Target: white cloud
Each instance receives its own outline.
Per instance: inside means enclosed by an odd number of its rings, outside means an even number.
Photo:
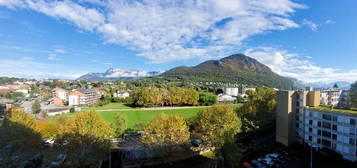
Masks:
[[[20,7],[24,6],[24,1],[22,0],[0,0],[0,5],[13,9],[13,8]]]
[[[113,64],[108,62],[106,63],[102,63],[105,65],[111,66]]]
[[[47,78],[68,79],[74,79],[79,77],[79,76],[84,74],[84,72],[72,71],[67,69],[74,69],[72,68],[66,67],[62,65],[37,62],[32,60],[21,59],[19,60],[3,59],[1,60],[0,69],[0,76],[18,77],[29,78]]]
[[[325,24],[335,24],[336,22],[332,20],[329,19],[325,21]]]
[[[302,23],[302,25],[304,25],[308,26],[311,30],[316,32],[318,29],[318,25],[315,23],[309,20],[305,19],[304,19]]]
[[[316,83],[314,82],[328,83],[338,81],[347,81],[352,82],[357,80],[357,70],[343,71],[333,68],[326,68],[318,66],[309,60],[304,59],[304,56],[299,56],[301,55],[295,53],[291,53],[287,51],[269,47],[258,47],[245,50],[245,54],[254,58],[270,67],[273,71],[283,76],[293,77],[302,81]]]
[[[53,51],[57,53],[60,53],[65,54],[67,52],[65,50],[61,49],[54,49]]]
[[[98,60],[96,59],[92,59],[91,62],[98,62]]]
[[[55,54],[49,54],[48,56],[48,60],[55,61],[53,60],[57,60],[57,55]]]
[[[159,63],[171,61],[195,58],[221,57],[234,53],[242,46],[242,42],[248,38],[255,35],[275,30],[283,30],[300,26],[291,19],[290,15],[298,9],[305,8],[305,6],[288,0],[267,0],[263,1],[241,0],[189,0],[185,1],[175,0],[170,1],[166,0],[90,0],[72,1],[68,0],[64,1],[24,0],[17,3],[6,4],[5,0],[0,0],[0,5],[10,7],[16,7],[29,8],[45,14],[49,16],[70,22],[79,27],[80,29],[99,33],[103,35],[106,42],[121,45],[138,52],[138,55],[147,58],[152,62]],[[96,5],[87,5],[91,3]]]
[[[33,57],[25,56],[26,57],[21,57],[22,60],[33,60]]]

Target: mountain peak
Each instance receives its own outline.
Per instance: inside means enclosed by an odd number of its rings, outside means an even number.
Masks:
[[[192,67],[180,67],[174,68],[162,74],[162,76],[171,77],[190,80],[195,81],[210,81],[234,83],[238,83],[248,85],[262,86],[266,86],[280,88],[285,88],[290,89],[295,85],[289,78],[282,77],[275,73],[267,66],[261,63],[255,59],[250,57],[243,54],[235,54],[218,60],[209,60],[202,63],[196,66]]]

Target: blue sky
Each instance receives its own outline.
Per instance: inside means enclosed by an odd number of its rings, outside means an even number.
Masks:
[[[36,78],[50,78],[73,79],[87,72],[103,72],[109,68],[125,68],[151,71],[167,70],[176,66],[184,65],[191,66],[209,59],[217,59],[236,53],[244,53],[262,62],[267,65],[280,75],[293,77],[308,82],[320,82],[347,81],[351,82],[357,80],[357,11],[357,1],[351,0],[340,1],[332,0],[328,2],[321,0],[310,1],[272,0],[253,1],[249,0],[200,0],[184,1],[116,0],[66,0],[62,1],[28,0],[0,0],[0,76],[10,76]]]

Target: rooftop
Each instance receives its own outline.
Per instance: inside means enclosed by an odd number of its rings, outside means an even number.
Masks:
[[[316,107],[309,107],[308,109],[312,110],[321,111],[331,112],[342,113],[357,114],[357,110],[344,109],[332,108],[328,106],[320,106]]]

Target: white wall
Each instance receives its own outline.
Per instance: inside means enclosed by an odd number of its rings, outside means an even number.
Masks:
[[[78,105],[79,104],[78,100],[78,96],[76,95],[71,95],[68,97],[69,101],[68,99],[69,103],[68,101],[69,105]]]

